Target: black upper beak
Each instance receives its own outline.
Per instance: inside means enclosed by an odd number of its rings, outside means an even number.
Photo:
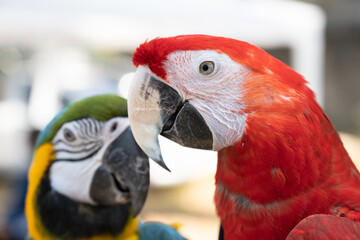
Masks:
[[[128,104],[128,109],[130,122],[135,138],[139,145],[147,155],[162,166],[166,166],[162,158],[158,139],[158,135],[160,134],[186,147],[205,149],[211,150],[213,147],[213,136],[211,131],[206,122],[199,112],[191,105],[190,101],[184,100],[175,89],[161,80],[149,74],[146,69],[139,67],[137,71],[130,90]]]
[[[137,144],[129,126],[107,149],[102,160],[104,165],[97,170],[94,177],[97,181],[93,183],[91,188],[97,190],[91,192],[91,196],[99,201],[106,202],[111,197],[113,201],[114,196],[111,195],[111,191],[116,191],[121,193],[120,196],[124,199],[125,203],[130,200],[132,209],[132,216],[134,217],[139,214],[145,202],[149,187],[149,161],[146,155]],[[93,185],[97,183],[98,187]]]

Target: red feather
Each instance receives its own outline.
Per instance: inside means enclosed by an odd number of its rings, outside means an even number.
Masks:
[[[319,214],[317,215],[309,216],[300,222],[290,233],[286,239],[289,240],[310,240],[314,239],[319,240],[339,239],[354,240],[358,240],[360,235],[360,222],[355,222],[350,219],[346,218],[342,218],[330,215]]]

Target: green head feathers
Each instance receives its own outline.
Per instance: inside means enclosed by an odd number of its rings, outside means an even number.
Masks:
[[[105,95],[100,95],[89,97],[71,104],[66,107],[56,115],[52,121],[42,131],[37,139],[35,148],[37,148],[41,145],[52,140],[53,138],[64,123],[83,118],[91,117],[100,121],[105,121],[111,119],[111,118],[120,116],[127,117],[127,104],[126,100],[116,95],[109,94]]]

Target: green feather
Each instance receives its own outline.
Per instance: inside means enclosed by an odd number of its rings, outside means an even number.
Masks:
[[[114,117],[127,117],[127,104],[126,100],[116,95],[108,94],[104,95],[98,95],[83,99],[67,106],[54,117],[54,118],[45,128],[39,135],[37,139],[35,147],[36,149],[43,144],[51,141],[63,124],[71,121],[87,117],[91,117],[100,121],[106,121]]]

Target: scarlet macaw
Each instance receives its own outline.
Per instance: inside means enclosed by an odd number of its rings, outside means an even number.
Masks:
[[[133,62],[137,69],[130,91],[128,104],[130,124],[137,142],[147,155],[161,165],[166,166],[162,158],[158,141],[158,134],[162,135],[184,146],[218,151],[218,164],[215,178],[216,184],[215,201],[217,213],[220,218],[225,239],[285,239],[293,229],[288,239],[299,239],[301,233],[315,225],[319,214],[327,214],[324,223],[328,221],[328,228],[324,228],[314,236],[320,237],[323,229],[340,238],[353,234],[331,224],[332,216],[336,216],[338,225],[351,223],[356,226],[356,239],[360,238],[359,230],[360,210],[360,174],[345,150],[338,134],[316,101],[313,93],[306,85],[304,78],[282,62],[257,47],[245,42],[227,38],[202,35],[184,35],[175,37],[159,38],[146,42],[138,47],[133,56]]]

